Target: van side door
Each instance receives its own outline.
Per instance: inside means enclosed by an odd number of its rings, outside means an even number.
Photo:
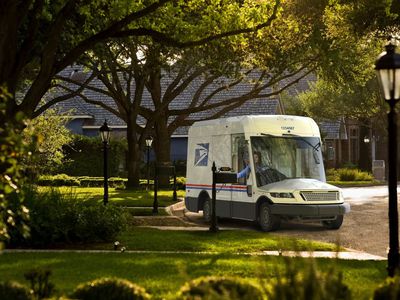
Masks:
[[[232,168],[231,161],[231,137],[228,133],[223,135],[216,135],[212,136],[212,140],[211,155],[210,157],[211,161],[215,161],[217,169],[223,167]],[[217,216],[222,217],[231,218],[231,183],[224,184],[216,183],[216,212]],[[210,167],[210,176],[212,176],[211,169]]]
[[[254,206],[252,195],[248,193],[248,188],[253,189],[252,180],[251,162],[252,162],[249,150],[249,143],[245,139],[244,134],[234,134],[232,137],[232,165],[234,170],[242,176],[238,179],[238,183],[231,186],[231,217],[236,218],[252,220],[255,218],[255,204]],[[248,169],[245,168],[248,164]]]

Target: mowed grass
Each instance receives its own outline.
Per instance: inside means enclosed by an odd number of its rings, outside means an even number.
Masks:
[[[215,233],[210,232],[205,227],[204,231],[176,230],[164,230],[152,228],[138,227],[131,227],[116,238],[127,250],[144,251],[178,251],[226,253],[251,253],[269,250],[336,251],[337,247],[334,244],[280,236],[263,232],[235,230],[226,230]],[[113,241],[107,243],[103,243],[76,245],[63,245],[64,248],[73,249],[82,249],[113,250]]]
[[[102,277],[118,277],[127,279],[142,286],[157,299],[172,299],[181,286],[187,281],[202,276],[216,275],[221,276],[235,276],[259,283],[261,278],[265,282],[272,282],[279,272],[284,272],[286,259],[282,257],[256,256],[227,254],[193,254],[143,253],[70,253],[3,253],[0,257],[0,280],[14,280],[27,284],[22,275],[27,271],[36,267],[52,269],[51,281],[56,285],[58,295],[68,295],[78,284]],[[384,279],[386,275],[386,262],[368,261],[350,261],[326,259],[315,259],[319,270],[327,270],[333,266],[343,273],[344,282],[352,289],[353,299],[369,299],[372,295],[374,290]],[[291,262],[297,261],[305,264],[312,263],[311,259],[297,259],[291,259]]]
[[[109,201],[117,205],[123,206],[142,207],[148,207],[153,205],[154,197],[154,191],[138,190],[122,190],[113,188],[109,188]],[[100,187],[39,187],[39,192],[45,192],[52,188],[53,189],[58,189],[61,193],[73,195],[84,201],[100,203],[103,201],[103,195],[104,189]],[[174,203],[173,198],[173,190],[161,190],[157,192],[158,206],[163,207],[168,206]],[[177,197],[180,198],[184,197],[185,191],[181,190],[177,190]]]

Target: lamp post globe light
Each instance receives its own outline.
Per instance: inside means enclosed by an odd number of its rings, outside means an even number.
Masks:
[[[395,106],[400,97],[400,55],[395,52],[396,46],[390,43],[385,48],[387,50],[380,54],[375,64],[375,68],[383,93],[383,95],[390,108],[388,115],[388,162],[389,170],[388,174],[389,212],[389,240],[388,263],[388,275],[393,277],[399,268],[399,241],[397,195],[397,119],[395,110]]]
[[[103,167],[104,165],[104,194],[103,203],[105,206],[108,202],[108,152],[108,146],[110,138],[111,133],[111,129],[109,128],[106,119],[103,125],[99,128],[101,138],[103,143],[104,162]]]
[[[150,154],[150,150],[152,145],[153,139],[151,136],[147,136],[145,140],[147,151],[147,182],[146,191],[150,190],[149,189],[149,172]]]

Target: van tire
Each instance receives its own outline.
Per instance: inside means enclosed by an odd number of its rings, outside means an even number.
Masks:
[[[258,217],[258,222],[262,230],[267,232],[272,231],[279,229],[281,220],[280,221],[280,217],[275,215],[271,214],[271,210],[269,204],[265,202],[260,205]]]
[[[343,215],[337,215],[335,220],[327,221],[322,221],[322,224],[325,228],[333,230],[336,230],[340,228],[343,222]]]
[[[204,201],[203,208],[203,218],[205,222],[209,223],[211,220],[211,203],[210,199],[208,199]]]

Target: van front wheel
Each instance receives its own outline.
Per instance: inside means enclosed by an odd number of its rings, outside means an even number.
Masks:
[[[211,220],[211,203],[210,199],[206,199],[203,206],[203,218],[205,222],[209,223]]]
[[[335,220],[327,221],[322,221],[323,226],[328,229],[335,230],[339,229],[341,226],[343,222],[343,215],[338,215]]]
[[[268,203],[264,203],[260,206],[258,218],[258,222],[262,230],[267,232],[277,230],[280,226],[280,220],[279,216],[278,216],[271,214],[270,205],[269,207]]]

